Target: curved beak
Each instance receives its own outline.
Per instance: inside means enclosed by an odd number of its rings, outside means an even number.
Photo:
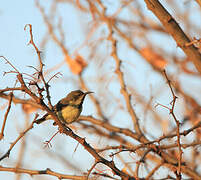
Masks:
[[[83,93],[86,94],[84,95],[90,94],[95,92],[88,91],[88,92]]]

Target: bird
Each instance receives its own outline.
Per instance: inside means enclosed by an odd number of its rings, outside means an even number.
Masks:
[[[53,110],[56,114],[61,122],[66,125],[70,124],[76,121],[79,117],[81,112],[82,112],[82,108],[83,102],[87,94],[94,93],[90,91],[86,92],[85,93],[80,90],[76,90],[71,92],[67,95],[67,96],[59,101],[58,102],[57,104],[53,106]],[[35,123],[39,124],[47,120],[53,119],[47,112],[43,117],[36,120]],[[56,123],[53,123],[53,125],[56,125]]]

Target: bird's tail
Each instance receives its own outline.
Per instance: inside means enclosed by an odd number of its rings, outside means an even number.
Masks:
[[[35,121],[36,124],[40,124],[47,120],[48,113],[47,115],[46,113],[43,117],[36,120]]]

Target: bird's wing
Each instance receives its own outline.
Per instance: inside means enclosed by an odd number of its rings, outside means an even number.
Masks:
[[[69,104],[65,103],[65,101],[63,99],[61,100],[55,105],[53,107],[54,112],[56,113],[60,111]],[[39,124],[43,122],[48,119],[50,119],[51,116],[47,116],[50,114],[46,113],[43,117],[36,120],[36,123]]]
[[[62,109],[68,105],[68,103],[64,103],[61,99],[53,108],[55,112],[61,111]]]

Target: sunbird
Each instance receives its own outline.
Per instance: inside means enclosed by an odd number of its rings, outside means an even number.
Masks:
[[[82,111],[82,105],[85,98],[87,94],[94,93],[90,91],[86,92],[85,93],[80,90],[76,90],[71,92],[67,95],[67,96],[59,101],[53,108],[54,111],[58,117],[58,118],[62,123],[66,124],[70,124],[77,120],[79,118],[80,114]],[[51,114],[50,116],[47,112],[43,117],[36,120],[35,122],[38,124],[39,124],[47,120],[48,120],[52,119]]]

